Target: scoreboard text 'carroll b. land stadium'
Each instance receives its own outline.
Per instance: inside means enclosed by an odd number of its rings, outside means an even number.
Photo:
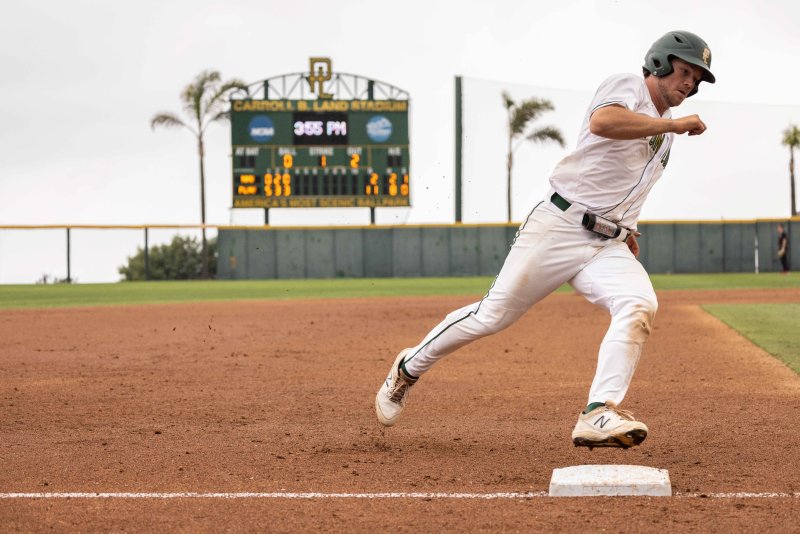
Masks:
[[[350,207],[386,207],[410,205],[410,164],[408,119],[409,101],[407,93],[393,86],[359,76],[333,72],[329,58],[311,58],[309,72],[276,76],[251,85],[247,95],[235,94],[231,100],[233,208]],[[260,100],[253,97],[259,93],[264,95]]]

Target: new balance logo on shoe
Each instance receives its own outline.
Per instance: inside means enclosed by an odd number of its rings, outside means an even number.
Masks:
[[[604,415],[600,417],[593,423],[595,426],[599,426],[602,430],[610,420]]]

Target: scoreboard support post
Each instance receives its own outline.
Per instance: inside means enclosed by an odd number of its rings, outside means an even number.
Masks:
[[[463,135],[462,116],[463,110],[462,93],[462,76],[456,76],[455,79],[455,223],[462,223],[462,151]]]
[[[145,280],[149,280],[149,256],[148,233],[148,227],[144,227],[144,276]]]
[[[269,208],[264,208],[264,225],[267,226],[269,225]]]
[[[375,225],[375,207],[370,207],[370,223],[371,225]]]
[[[72,282],[71,275],[71,238],[70,229],[68,226],[66,229],[66,249],[67,255],[66,260],[67,273],[66,280],[67,284]]]

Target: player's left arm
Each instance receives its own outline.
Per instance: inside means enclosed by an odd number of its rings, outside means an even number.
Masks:
[[[599,136],[617,140],[631,140],[666,133],[701,135],[706,129],[706,125],[697,114],[675,119],[669,118],[657,118],[635,112],[618,105],[607,105],[594,111],[590,117],[589,126],[590,132]]]

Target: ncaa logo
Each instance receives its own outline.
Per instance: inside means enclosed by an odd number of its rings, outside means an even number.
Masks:
[[[252,118],[248,126],[248,131],[252,140],[258,143],[265,143],[271,140],[275,133],[274,122],[267,116],[263,115],[259,115]]]
[[[379,143],[387,141],[390,137],[392,133],[392,122],[384,116],[378,115],[369,119],[366,125],[367,136],[373,141]]]

